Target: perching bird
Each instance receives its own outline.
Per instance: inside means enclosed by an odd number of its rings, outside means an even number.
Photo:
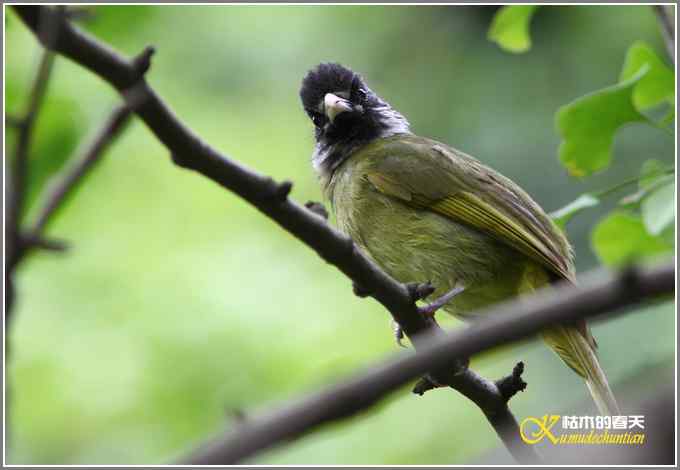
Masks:
[[[488,305],[531,292],[558,280],[576,281],[572,250],[566,237],[532,198],[514,182],[469,156],[444,144],[412,134],[407,119],[368,88],[360,76],[339,64],[323,63],[307,73],[302,82],[300,96],[304,109],[314,124],[316,143],[312,158],[313,166],[320,180],[324,195],[333,207],[339,228],[348,235],[383,269],[400,282],[433,282],[436,298],[451,292],[452,298],[442,308],[461,318]],[[596,343],[585,321],[576,324],[551,327],[541,333],[545,341],[567,365],[584,379],[598,408],[603,415],[618,415],[619,409],[596,355]]]

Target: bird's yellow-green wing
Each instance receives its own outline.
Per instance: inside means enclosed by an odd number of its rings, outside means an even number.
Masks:
[[[531,229],[505,212],[471,192],[461,191],[436,201],[429,201],[425,197],[415,196],[414,201],[422,207],[462,222],[486,232],[540,263],[564,279],[569,279],[571,275],[566,265],[557,253],[553,252]]]
[[[397,140],[387,140],[379,151],[385,158],[371,159],[373,163],[366,171],[365,177],[378,191],[398,199],[416,208],[428,210],[479,229],[514,248],[544,266],[556,277],[574,281],[574,272],[571,249],[563,233],[554,224],[540,207],[516,184],[472,158],[436,142],[414,136],[402,137]]]

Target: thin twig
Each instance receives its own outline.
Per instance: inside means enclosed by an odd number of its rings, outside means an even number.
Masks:
[[[668,53],[674,65],[675,63],[675,34],[673,14],[671,10],[674,7],[670,5],[653,5],[654,10],[660,24],[660,28],[662,32]]]
[[[530,336],[555,323],[565,323],[632,306],[642,301],[673,293],[675,286],[675,263],[673,261],[653,268],[627,270],[619,274],[590,273],[578,287],[565,283],[558,287],[544,289],[530,299],[522,299],[499,305],[479,314],[480,321],[465,329],[428,338],[428,342],[415,354],[409,353],[396,355],[391,360],[382,362],[362,374],[313,394],[288,406],[257,416],[250,416],[246,422],[233,428],[225,434],[189,454],[180,463],[198,465],[237,463],[264,449],[300,436],[314,427],[327,422],[348,417],[360,412],[409,381],[433,369],[445,367],[455,358],[464,358],[496,346]]]
[[[9,320],[12,309],[14,296],[13,272],[21,256],[22,246],[19,226],[21,222],[24,211],[28,173],[28,163],[30,148],[34,126],[46,93],[54,62],[54,53],[45,49],[41,56],[38,68],[30,91],[29,100],[24,113],[21,117],[7,116],[5,121],[15,126],[18,130],[18,136],[14,154],[6,181],[7,186],[12,189],[8,194],[6,190],[8,216],[5,225],[5,238],[7,242],[5,253],[5,318]]]
[[[19,260],[20,254],[19,225],[24,212],[26,189],[28,174],[28,161],[33,130],[38,115],[46,92],[54,61],[54,53],[45,49],[42,54],[39,66],[31,89],[29,101],[25,112],[18,125],[19,133],[11,170],[11,175],[13,187],[12,210],[14,215],[12,227],[8,227],[9,234],[15,241],[12,256],[7,259],[7,268],[10,272]]]
[[[49,251],[62,252],[66,251],[68,248],[68,243],[62,240],[51,238],[47,238],[34,234],[27,234],[21,233],[20,238],[23,250],[27,250],[32,248],[36,248]]]
[[[7,176],[4,187],[5,207],[6,207],[4,220],[5,240],[5,264],[4,289],[5,315],[7,318],[7,312],[11,311],[14,298],[14,285],[12,271],[8,269],[9,264],[7,260],[14,257],[18,241],[18,236],[16,228],[16,217],[15,210],[13,184],[12,178]],[[8,351],[6,345],[5,354]]]
[[[14,115],[6,114],[5,117],[5,125],[8,127],[20,128],[24,125],[24,121],[21,117]]]
[[[110,115],[91,141],[86,143],[69,161],[71,162],[65,170],[57,176],[53,180],[47,187],[41,199],[40,210],[29,232],[33,236],[37,236],[43,233],[52,216],[65,199],[75,190],[84,177],[94,166],[99,160],[113,140],[119,135],[129,121],[131,112],[128,106],[122,105],[112,111]]]

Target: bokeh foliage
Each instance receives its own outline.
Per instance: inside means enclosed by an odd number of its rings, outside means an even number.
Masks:
[[[21,267],[17,281],[17,308],[10,335],[11,463],[153,463],[169,461],[232,422],[233,410],[256,412],[345,376],[396,350],[385,311],[373,301],[354,298],[348,280],[239,199],[195,175],[172,166],[165,151],[140,122],[133,123],[50,228],[50,233],[72,240],[73,248],[65,257],[36,252]],[[272,6],[101,6],[82,26],[126,54],[135,54],[151,42],[158,50],[147,79],[183,120],[211,144],[249,166],[274,177],[294,180],[293,197],[300,201],[321,199],[309,162],[312,144],[311,126],[298,104],[297,89],[304,71],[321,61],[336,60],[360,71],[375,90],[409,118],[416,133],[436,138],[474,155],[523,185],[548,211],[639,174],[644,161],[655,159],[663,169],[673,164],[673,138],[644,123],[625,126],[615,133],[609,169],[583,180],[572,179],[556,157],[561,137],[554,131],[554,116],[558,108],[596,89],[604,89],[620,76],[626,50],[639,39],[663,62],[663,46],[654,14],[645,6],[541,7],[531,21],[532,49],[514,57],[486,39],[495,9],[486,7]],[[346,423],[329,426],[293,444],[258,457],[257,463],[439,464],[467,462],[498,446],[498,440],[473,404],[450,391],[435,391],[419,399],[403,389],[369,412]],[[102,81],[62,58],[58,60],[31,159],[31,201],[81,138],[92,132],[119,99]],[[518,359],[526,361],[529,390],[512,400],[517,417],[591,409],[584,385],[538,342],[507,346],[473,359],[472,366],[491,378],[506,374]],[[671,363],[674,350],[673,306],[668,302],[595,328],[603,364],[614,386],[652,364]],[[567,229],[576,249],[579,271],[599,264],[590,246],[590,232],[598,219],[615,217],[614,235],[604,235],[608,247],[626,223],[647,235],[665,222],[644,219],[645,203],[653,214],[667,214],[668,189],[657,199],[640,197],[633,210],[607,198],[572,219]],[[7,112],[19,112],[39,53],[36,42],[10,11],[5,32]],[[635,190],[643,192],[659,184],[643,180]],[[623,260],[619,255],[598,253],[603,260]],[[640,92],[638,100],[648,100],[651,92]]]
[[[560,108],[556,114],[557,127],[562,139],[558,152],[560,161],[572,176],[583,177],[607,169],[611,164],[615,134],[626,124],[642,122],[665,131],[673,136],[675,108],[674,72],[644,41],[636,41],[628,48],[618,84],[588,94]],[[672,252],[674,248],[675,190],[674,167],[663,168],[659,161],[651,159],[644,162],[638,181],[639,190],[623,198],[619,203],[625,209],[618,209],[600,221],[592,232],[591,241],[592,247],[602,262],[608,265],[621,265]],[[530,48],[529,21],[537,6],[504,6],[495,14],[488,36],[506,50],[517,53],[527,52]],[[634,183],[634,178],[594,193],[589,191],[553,213],[554,220],[564,229],[571,218],[586,209],[597,206],[603,198]],[[659,119],[646,115],[653,108],[663,118]],[[517,47],[520,41],[523,47]]]

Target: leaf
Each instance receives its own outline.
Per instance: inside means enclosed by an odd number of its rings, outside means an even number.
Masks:
[[[647,230],[652,235],[659,235],[667,227],[672,224],[675,218],[675,181],[658,188],[642,200],[641,209],[642,219]]]
[[[666,165],[655,159],[651,159],[644,162],[642,166],[638,183],[638,190],[634,193],[628,195],[624,197],[619,201],[619,205],[629,208],[635,207],[652,192],[662,186],[674,180],[673,168]]]
[[[621,211],[615,211],[599,222],[594,229],[591,235],[591,244],[594,251],[603,264],[611,266],[620,266],[641,259],[650,258],[665,253],[672,252],[672,246],[661,238],[650,235],[645,228],[641,219],[632,213]]]
[[[531,46],[531,41],[529,33],[529,25],[532,17],[538,5],[517,5],[515,6],[504,6],[495,14],[488,32],[488,39],[496,43],[503,49],[509,52],[518,53],[522,53],[528,51]]]
[[[550,216],[558,227],[564,229],[571,218],[578,213],[588,208],[596,206],[600,203],[600,200],[595,196],[589,193],[584,193],[575,200],[563,207],[551,213]]]
[[[674,104],[674,73],[656,54],[650,46],[641,41],[637,41],[628,49],[619,81],[623,82],[635,76],[641,68],[647,65],[648,71],[635,86],[633,92],[633,105],[640,111],[647,109],[665,102]]]
[[[559,159],[572,175],[581,177],[608,167],[611,159],[611,148],[616,131],[625,124],[647,120],[633,105],[631,96],[636,85],[648,70],[648,66],[644,66],[637,74],[624,82],[603,89],[584,96],[560,108],[556,116],[557,129],[563,140],[559,148]]]
[[[641,176],[638,184],[640,189],[648,189],[654,185],[659,178],[667,174],[667,169],[668,167],[658,160],[654,159],[649,159],[643,163],[640,173]]]

